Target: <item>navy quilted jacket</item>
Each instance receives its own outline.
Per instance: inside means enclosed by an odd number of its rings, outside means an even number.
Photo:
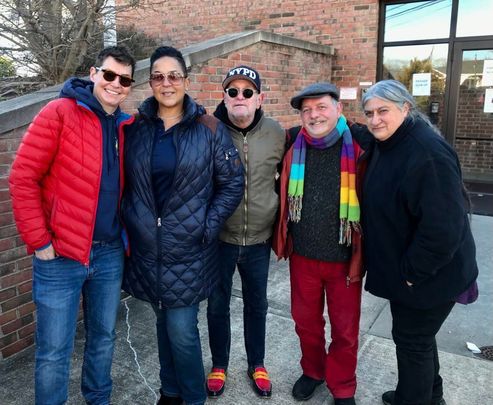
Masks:
[[[146,100],[139,109],[140,113],[134,124],[127,128],[125,140],[125,188],[122,203],[122,215],[129,238],[130,255],[126,260],[123,288],[135,297],[155,304],[162,308],[169,308],[193,305],[207,298],[216,281],[217,241],[220,229],[228,217],[234,212],[243,195],[243,170],[237,150],[233,145],[227,129],[219,122],[215,134],[197,118],[206,112],[204,108],[195,103],[189,96],[185,96],[185,115],[174,133],[177,160],[172,188],[161,212],[156,212],[151,175],[151,160],[155,127],[152,118],[156,116],[157,102],[153,97]]]

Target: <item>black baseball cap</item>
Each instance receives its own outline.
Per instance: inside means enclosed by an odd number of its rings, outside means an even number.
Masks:
[[[223,89],[227,89],[228,85],[233,81],[238,79],[247,80],[251,82],[255,87],[260,94],[261,88],[261,82],[260,77],[257,71],[250,67],[244,65],[240,65],[231,69],[226,75],[226,76],[222,83]]]

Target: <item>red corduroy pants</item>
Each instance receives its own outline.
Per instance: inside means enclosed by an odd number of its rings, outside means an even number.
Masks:
[[[299,336],[302,356],[300,363],[304,374],[312,378],[325,381],[334,398],[346,398],[354,396],[356,388],[356,373],[361,297],[361,281],[347,285],[346,280],[348,263],[326,262],[307,258],[293,253],[290,258],[291,304],[291,310],[295,325],[296,332]],[[324,308],[326,299],[327,311],[330,323],[331,340],[328,350],[326,350]]]

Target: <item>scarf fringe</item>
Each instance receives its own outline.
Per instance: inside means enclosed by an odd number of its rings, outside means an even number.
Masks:
[[[339,243],[342,245],[351,246],[352,231],[353,232],[361,233],[361,227],[359,221],[349,221],[345,218],[340,220]]]
[[[288,196],[289,221],[297,223],[301,220],[302,199],[302,196]]]

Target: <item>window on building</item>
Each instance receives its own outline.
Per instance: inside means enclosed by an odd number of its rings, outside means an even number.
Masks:
[[[444,38],[448,38],[450,31],[450,26],[452,6],[452,0],[435,0],[431,1],[426,1],[396,4],[388,4],[385,8],[385,28],[384,41],[389,42]]]
[[[384,14],[385,21],[382,53],[381,78],[398,80],[407,86],[408,90],[414,95],[418,106],[422,112],[428,114],[431,108],[440,110],[444,104],[449,46],[448,44],[451,28],[452,0],[434,0],[432,1],[415,1],[397,4],[393,2],[385,3]],[[432,119],[438,126],[442,125],[441,119],[444,115],[440,112],[433,115]]]
[[[441,131],[448,141],[455,146],[464,169],[473,178],[484,178],[493,179],[491,148],[493,140],[493,49],[493,0],[380,0],[379,56],[377,70],[377,79],[395,79],[405,84],[420,108]]]
[[[456,37],[480,36],[493,35],[493,0],[460,0],[458,5],[457,24]]]
[[[439,106],[443,104],[445,94],[448,48],[448,44],[432,44],[428,45],[417,45],[385,47],[383,51],[383,71],[382,79],[394,79],[403,83],[415,97],[416,102],[421,111],[427,114],[431,107],[431,103],[438,103]],[[441,125],[438,118],[442,115],[438,114],[436,124]],[[417,86],[417,80],[420,80],[421,87]]]

